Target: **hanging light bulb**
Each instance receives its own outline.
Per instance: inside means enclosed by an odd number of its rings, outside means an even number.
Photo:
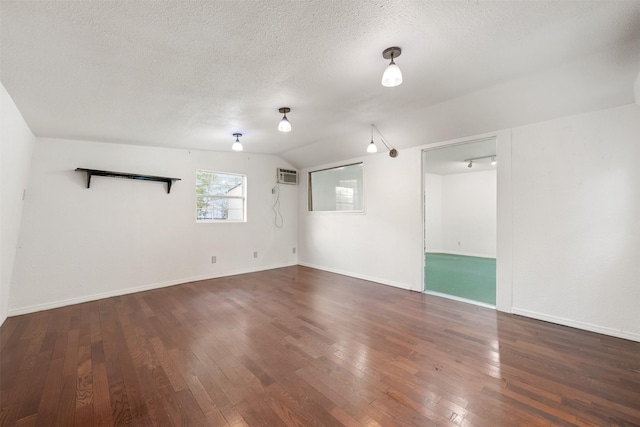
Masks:
[[[371,125],[371,141],[367,148],[367,153],[377,153],[377,147],[374,142],[373,139],[373,125]]]
[[[491,159],[491,165],[495,166],[497,163],[496,159],[497,158],[493,157]]]
[[[291,109],[287,107],[282,107],[284,108],[279,108],[279,112],[284,114],[284,115],[280,122],[279,121],[278,130],[282,132],[290,132],[291,130],[291,125],[287,118],[286,113],[290,113]]]
[[[399,86],[403,81],[402,73],[399,67],[395,64],[394,59],[401,55],[401,49],[398,47],[391,47],[384,50],[382,54],[384,59],[391,59],[390,63],[384,72],[382,79],[381,84],[386,87],[392,87]]]
[[[232,146],[232,150],[237,151],[243,151],[243,147],[239,140],[239,136],[240,137],[243,135],[240,133],[235,133],[232,135],[236,137],[236,141],[234,142]]]

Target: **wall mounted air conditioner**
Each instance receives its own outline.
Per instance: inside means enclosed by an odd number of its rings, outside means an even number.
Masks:
[[[297,175],[297,171],[280,168],[277,168],[277,183],[283,184],[287,184],[296,185],[298,182]]]

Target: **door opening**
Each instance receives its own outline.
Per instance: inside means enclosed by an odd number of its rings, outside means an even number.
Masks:
[[[424,292],[485,306],[496,307],[496,251],[497,173],[496,138],[490,138],[423,150],[422,162],[423,166],[424,268]]]

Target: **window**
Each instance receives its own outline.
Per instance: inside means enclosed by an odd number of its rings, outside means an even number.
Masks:
[[[246,176],[244,175],[220,172],[214,172],[202,170],[196,170],[196,222],[246,222]]]
[[[362,177],[363,173],[363,165],[361,163],[310,172],[309,175],[309,211],[316,211],[363,212],[363,181]]]

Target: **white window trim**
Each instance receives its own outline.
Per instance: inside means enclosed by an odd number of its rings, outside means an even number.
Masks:
[[[224,224],[237,223],[245,223],[248,221],[247,204],[247,175],[238,173],[218,171],[213,171],[202,169],[196,169],[196,178],[198,172],[203,172],[211,174],[219,174],[239,176],[243,178],[243,196],[211,195],[200,195],[196,193],[195,197],[196,205],[195,218],[197,223],[209,224],[212,223]],[[243,200],[243,219],[236,220],[232,219],[218,220],[220,219],[198,219],[197,206],[197,201],[201,198],[232,199],[238,200],[239,199]]]

